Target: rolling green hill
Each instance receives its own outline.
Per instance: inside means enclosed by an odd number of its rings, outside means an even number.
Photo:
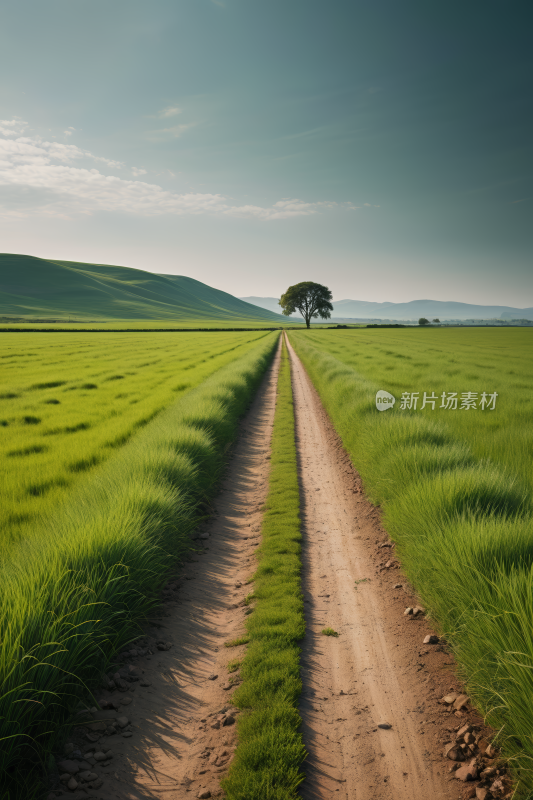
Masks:
[[[232,295],[185,276],[155,274],[141,270],[111,265],[49,260],[26,255],[0,254],[0,314],[26,318],[57,319],[72,315],[81,320],[127,319],[178,320],[211,320],[264,323],[287,323],[287,318],[240,300]]]

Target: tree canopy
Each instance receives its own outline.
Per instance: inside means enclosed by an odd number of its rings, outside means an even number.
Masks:
[[[279,301],[283,314],[288,316],[298,310],[306,322],[307,328],[310,328],[310,323],[311,319],[320,317],[324,319],[330,318],[333,307],[331,303],[332,294],[328,287],[310,281],[306,281],[289,287]]]
[[[421,317],[418,322],[419,325],[426,325],[430,324],[429,320],[427,318]]]

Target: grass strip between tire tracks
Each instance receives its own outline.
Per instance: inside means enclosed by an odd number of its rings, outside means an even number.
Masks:
[[[297,706],[302,686],[300,674],[300,648],[298,642],[304,637],[305,629],[301,583],[301,541],[295,429],[290,369],[286,345],[283,341],[273,433],[269,489],[262,526],[262,543],[258,551],[259,564],[255,576],[252,602],[255,606],[246,623],[249,642],[241,668],[243,682],[234,694],[233,702],[245,712],[238,721],[239,743],[228,776],[221,782],[229,800],[249,800],[254,797],[263,800],[290,800],[297,797],[297,788],[303,779],[300,766],[306,755],[300,731],[301,720]]]
[[[115,654],[140,633],[139,624],[158,602],[169,568],[191,551],[190,533],[205,514],[216,487],[227,450],[235,436],[238,418],[244,413],[275,351],[278,335],[268,333],[250,352],[214,373],[196,389],[162,413],[79,488],[57,512],[43,519],[32,537],[21,543],[0,566],[0,642],[0,797],[4,800],[28,800],[43,791],[38,774],[46,773],[49,758],[78,699],[87,696]]]

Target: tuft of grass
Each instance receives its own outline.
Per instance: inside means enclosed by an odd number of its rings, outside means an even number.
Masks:
[[[232,640],[230,640],[224,643],[224,646],[228,648],[232,647],[241,646],[239,645],[247,644],[250,640],[248,636],[244,635]]]
[[[60,381],[52,381],[33,384],[30,388],[32,390],[38,390],[50,388],[56,388],[65,384],[67,382],[59,380]]]
[[[321,633],[326,636],[330,636],[337,637],[339,636],[339,633],[334,630],[334,629],[330,627],[327,627],[323,629]]]
[[[230,673],[237,671],[241,665],[242,661],[238,659],[233,659],[228,663],[227,668]]]
[[[421,340],[418,331],[348,331],[341,339],[330,331],[291,333],[292,340],[334,424],[363,479],[367,495],[383,509],[383,523],[393,539],[404,570],[452,648],[469,693],[489,724],[499,731],[504,754],[514,766],[521,792],[533,791],[533,738],[530,731],[533,714],[533,487],[531,461],[533,438],[533,374],[531,330],[433,330]],[[399,405],[381,414],[374,405],[377,389],[389,389],[398,399],[403,391],[436,392],[497,391],[499,395],[495,411],[426,409],[400,410]],[[422,359],[431,343],[431,361]],[[394,361],[397,370],[386,372]]]
[[[233,697],[233,702],[244,711],[238,722],[238,746],[228,776],[221,782],[229,800],[249,800],[254,797],[263,800],[295,800],[298,796],[298,787],[303,779],[300,766],[306,755],[300,730],[301,720],[297,707],[301,690],[299,641],[304,637],[305,629],[301,583],[301,540],[299,510],[299,493],[294,432],[294,420],[290,368],[285,345],[283,342],[273,434],[269,489],[262,526],[262,543],[259,549],[253,597],[255,604],[254,612],[246,618],[249,644],[240,669],[242,682]]]

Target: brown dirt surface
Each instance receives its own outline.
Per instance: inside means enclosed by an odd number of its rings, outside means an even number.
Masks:
[[[473,712],[457,712],[437,701],[462,685],[455,677],[453,659],[444,644],[423,645],[425,636],[434,632],[424,614],[404,616],[405,608],[419,605],[402,573],[391,542],[380,523],[379,511],[365,498],[359,478],[303,366],[290,345],[301,500],[303,544],[303,583],[307,632],[303,642],[302,665],[303,692],[300,706],[304,739],[309,755],[304,764],[306,779],[300,789],[303,800],[338,797],[362,800],[422,800],[428,798],[457,798],[465,785],[454,779],[454,763],[443,757],[444,746],[465,722],[483,723]],[[321,634],[327,626],[340,634],[336,637]]]
[[[227,668],[228,662],[243,656],[244,646],[225,648],[224,642],[243,635],[246,607],[242,602],[250,590],[245,581],[255,570],[255,552],[259,539],[262,510],[268,488],[269,456],[280,356],[279,350],[240,426],[239,435],[211,519],[200,529],[210,537],[201,541],[208,546],[175,574],[164,593],[167,598],[161,619],[155,620],[141,644],[154,653],[124,659],[124,668],[134,666],[139,670],[140,680],[127,684],[131,689],[124,691],[95,691],[101,705],[115,702],[119,709],[93,712],[92,720],[106,720],[107,725],[120,715],[125,715],[131,723],[111,736],[102,735],[95,744],[87,740],[87,728],[78,728],[70,740],[82,754],[112,751],[112,755],[101,762],[81,764],[81,771],[88,768],[98,777],[95,788],[84,791],[69,792],[62,797],[94,797],[103,800],[132,800],[196,798],[203,790],[209,790],[214,797],[220,794],[220,778],[226,772],[236,746],[235,719],[239,712],[231,704],[232,689],[238,682],[238,670],[230,674]],[[158,641],[172,644],[169,650],[157,650]]]

